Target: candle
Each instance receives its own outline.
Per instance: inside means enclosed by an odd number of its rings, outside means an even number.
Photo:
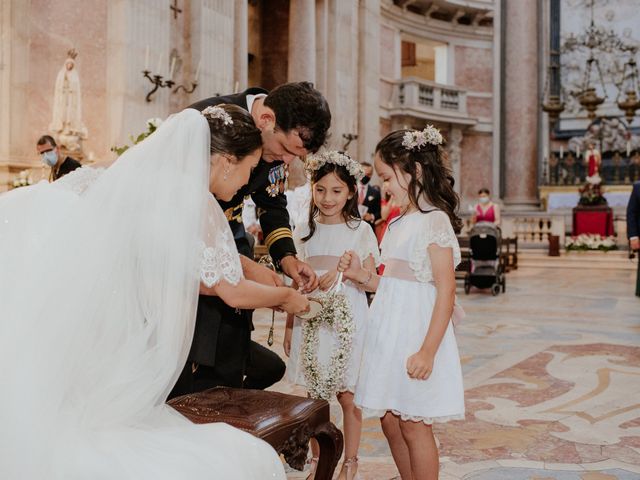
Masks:
[[[161,75],[160,72],[161,67],[162,63],[162,58],[163,56],[162,51],[159,55],[155,74],[157,75]]]
[[[147,71],[149,70],[149,56],[150,52],[149,49],[149,45],[146,46],[145,57],[145,63],[144,70]]]
[[[579,159],[581,156],[581,151],[580,146],[576,146],[576,157]]]
[[[562,144],[560,147],[560,159],[563,159],[564,155],[564,150]]]
[[[196,82],[197,83],[199,76],[201,64],[201,58],[198,63],[197,69],[196,70],[194,82]]]
[[[169,77],[170,80],[174,79],[173,78],[175,67],[176,61],[176,57],[174,56],[171,61]]]
[[[238,93],[239,89],[239,81],[236,80],[235,82],[234,89],[234,93]]]
[[[627,157],[630,157],[631,149],[631,144],[629,140],[628,140],[626,144],[626,153]]]

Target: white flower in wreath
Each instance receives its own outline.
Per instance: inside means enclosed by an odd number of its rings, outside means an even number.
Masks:
[[[439,130],[431,125],[427,125],[422,131],[411,130],[404,133],[402,144],[407,150],[418,150],[425,145],[429,144],[434,145],[441,145],[443,142],[443,138]]]
[[[163,122],[163,120],[161,118],[155,117],[147,120],[147,125],[154,127],[156,130]]]
[[[327,163],[338,165],[344,167],[352,177],[353,177],[358,181],[364,177],[364,170],[361,164],[347,155],[337,151],[325,151],[320,153],[308,155],[305,162],[305,168],[309,174],[321,168]]]

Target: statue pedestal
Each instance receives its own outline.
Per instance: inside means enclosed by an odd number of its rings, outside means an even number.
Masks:
[[[573,227],[572,232],[573,236],[577,236],[581,234],[597,234],[606,237],[614,235],[613,216],[613,211],[609,206],[604,205],[600,206],[578,206],[573,209]]]

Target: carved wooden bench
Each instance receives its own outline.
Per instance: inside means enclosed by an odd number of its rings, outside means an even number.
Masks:
[[[223,422],[252,434],[270,444],[278,453],[283,455],[289,465],[298,470],[303,470],[308,452],[308,442],[311,437],[315,438],[320,446],[320,454],[315,479],[320,480],[331,480],[342,452],[343,440],[342,433],[330,422],[329,402],[268,391],[230,388],[214,388],[202,392],[186,395],[172,399],[167,403],[194,423],[201,424]]]

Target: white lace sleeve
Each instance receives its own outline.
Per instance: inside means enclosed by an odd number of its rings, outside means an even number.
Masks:
[[[54,187],[68,190],[78,195],[82,195],[88,187],[92,185],[100,176],[104,172],[105,168],[95,168],[86,166],[77,169],[67,174],[52,184]]]
[[[381,264],[380,252],[377,239],[370,225],[363,221],[359,224],[360,236],[357,248],[357,253],[363,263],[369,256],[373,256],[376,268]]]
[[[454,269],[458,266],[461,261],[461,255],[458,241],[447,214],[441,211],[436,211],[422,215],[422,221],[420,225],[420,231],[416,232],[417,237],[412,258],[410,265],[415,274],[417,279],[422,282],[428,282],[433,280],[433,278],[429,256],[427,249],[430,245],[434,244],[444,248],[452,248],[453,254]]]
[[[207,287],[211,287],[224,280],[234,285],[238,284],[242,276],[242,269],[239,256],[230,227],[227,220],[218,203],[212,196],[208,195],[202,251],[202,259],[200,269],[200,279]]]

